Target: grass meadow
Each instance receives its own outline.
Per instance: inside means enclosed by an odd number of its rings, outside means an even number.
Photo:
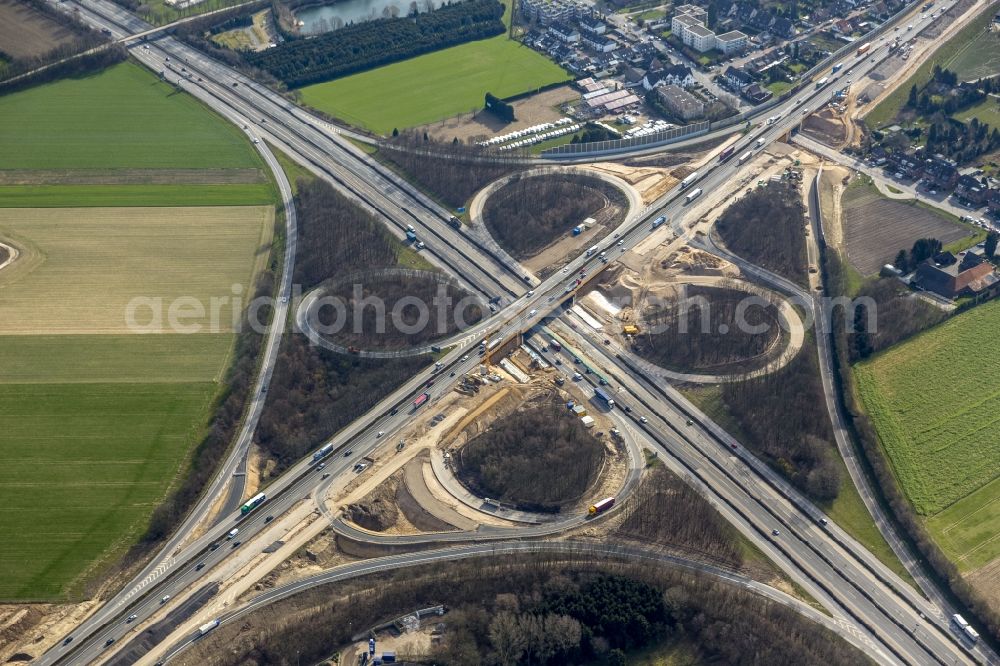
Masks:
[[[903,490],[943,546],[964,570],[1000,555],[1000,542],[995,538],[1000,529],[1000,451],[1000,384],[996,380],[996,359],[1000,357],[1000,301],[990,302],[949,320],[856,366],[859,390]]]
[[[134,63],[125,62],[94,75],[46,84],[0,98],[0,169],[248,168],[260,166],[261,161],[239,128],[210,113],[194,98],[160,81],[156,75]]]
[[[143,532],[150,513],[185,466],[190,449],[202,435],[234,335],[167,335],[159,336],[0,336],[0,443],[6,462],[0,469],[0,529],[8,536],[0,549],[0,599],[57,600],[78,596],[81,584],[100,564],[121,555]]]
[[[467,43],[339,79],[302,88],[300,92],[306,104],[360,127],[387,135],[395,128],[401,129],[421,125],[482,108],[485,94],[489,92],[501,98],[535,90],[543,86],[570,79],[568,73],[545,56],[503,35]]]

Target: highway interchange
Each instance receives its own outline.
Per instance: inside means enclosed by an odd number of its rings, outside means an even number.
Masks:
[[[773,472],[738,446],[721,429],[665,387],[649,382],[637,369],[610,355],[598,341],[577,337],[579,356],[611,376],[625,404],[633,404],[632,423],[674,468],[703,488],[720,512],[838,618],[853,625],[882,663],[995,663],[995,655],[980,644],[970,650],[947,625],[951,610],[923,598],[835,525],[820,525],[821,513]],[[171,37],[133,45],[132,54],[147,67],[160,72],[252,135],[266,140],[379,216],[399,235],[411,223],[426,241],[434,260],[479,295],[501,297],[502,309],[442,359],[444,367],[432,392],[437,397],[450,390],[449,372],[460,378],[480,363],[473,349],[481,336],[494,340],[511,338],[556,314],[567,294],[568,275],[559,273],[540,283],[517,265],[447,225],[448,213],[326,128],[324,124],[276,94]],[[272,326],[251,408],[239,442],[194,512],[143,572],[71,634],[73,638],[44,654],[37,663],[93,663],[108,655],[106,643],[120,640],[172,598],[211,581],[211,570],[234,550],[224,535],[238,523],[243,548],[267,526],[265,514],[279,516],[328,481],[315,473],[310,459],[301,461],[267,487],[268,507],[239,521],[237,506],[243,495],[243,477],[233,474],[246,464],[246,452],[275,359],[281,326]],[[352,475],[355,461],[376,451],[413,418],[408,403],[423,390],[432,372],[429,367],[331,439],[336,451],[326,466],[333,480]],[[805,90],[768,114],[782,117],[775,123],[754,128],[736,143],[736,155],[781,138],[801,119],[803,107],[815,108],[849,77],[859,78],[886,55],[887,41],[882,39],[861,59],[846,55],[844,69],[821,88]],[[634,246],[650,233],[652,220],[662,214],[674,221],[685,214],[684,194],[674,189],[644,211],[635,211],[600,247],[610,253]],[[101,0],[80,3],[82,18],[122,38],[150,27],[121,8]],[[695,186],[709,192],[734,178],[742,166],[734,159],[704,167]],[[576,257],[569,265],[570,276],[584,270],[589,281],[604,267],[597,255]],[[283,273],[276,322],[284,322],[294,250],[292,244]],[[216,523],[190,542],[190,534],[210,516],[212,504],[226,491],[229,498]],[[462,535],[465,541],[492,540],[502,535]],[[289,240],[294,239],[294,216],[288,216]],[[930,19],[912,20],[918,32]],[[283,199],[291,195],[279,177]],[[276,174],[280,172],[271,155],[268,162]],[[390,434],[383,440],[374,436],[379,430]],[[124,623],[125,617],[135,614],[136,623]],[[348,448],[355,452],[348,458],[339,453]]]

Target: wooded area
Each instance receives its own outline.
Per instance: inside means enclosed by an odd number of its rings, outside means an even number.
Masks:
[[[407,357],[389,360],[368,360],[352,355],[337,354],[314,346],[301,333],[284,337],[269,388],[267,401],[256,434],[256,442],[279,463],[273,475],[305,455],[338,430],[358,417],[431,362],[430,356]]]
[[[558,512],[563,503],[578,499],[596,480],[604,459],[604,446],[554,395],[546,401],[520,410],[494,421],[486,431],[466,443],[455,456],[457,476],[479,495],[501,500],[527,511]]]
[[[726,406],[736,419],[746,438],[744,442],[748,449],[760,455],[809,497],[820,502],[832,501],[839,494],[841,469],[837,462],[837,451],[820,378],[815,344],[807,339],[799,353],[781,370],[756,377],[723,385],[722,394]]]
[[[319,662],[348,643],[352,634],[390,618],[433,604],[448,605],[442,642],[427,655],[396,655],[449,666],[498,666],[563,664],[626,665],[631,648],[644,645],[663,650],[680,645],[691,652],[693,662],[750,666],[786,664],[856,665],[870,663],[865,655],[788,608],[733,585],[727,585],[709,577],[646,564],[629,564],[611,559],[570,560],[541,555],[509,556],[450,562],[447,569],[431,565],[314,588],[253,613],[239,623],[220,627],[181,656],[181,665],[216,666],[235,663],[283,664]]]
[[[297,332],[284,336],[255,439],[279,463],[273,473],[279,472],[375,404],[407,379],[431,362],[429,355],[381,361],[333,353],[311,345],[305,336]],[[336,279],[364,269],[389,268],[395,266],[397,255],[395,241],[374,217],[337,192],[325,181],[300,179],[297,183],[296,205],[299,237],[294,280],[306,289],[328,279]]]
[[[247,53],[244,58],[252,65],[267,71],[290,87],[295,88],[329,80],[470,41],[503,34],[506,30],[502,20],[504,6],[495,0],[468,0],[442,6],[436,10],[402,18],[392,18],[361,22],[310,38],[289,39],[275,47],[256,53]],[[386,91],[388,104],[392,91]]]
[[[574,226],[581,224],[587,217],[597,217],[601,210],[611,206],[616,208],[606,221],[602,219],[608,227],[617,226],[624,217],[628,205],[624,194],[615,187],[595,177],[575,174],[560,174],[540,176],[517,176],[492,193],[483,206],[482,219],[497,242],[516,259],[525,259],[534,255],[562,235],[569,234]]]
[[[449,144],[436,142],[415,132],[403,132],[382,146],[377,157],[396,167],[407,179],[412,181],[452,208],[466,206],[473,195],[484,186],[508,174],[523,168],[512,156],[486,155],[479,149],[455,143]]]
[[[709,372],[713,374],[729,374],[752,370],[763,366],[771,356],[765,354],[783,333],[776,306],[769,304],[743,306],[742,321],[750,327],[766,326],[766,331],[752,334],[748,328],[737,324],[737,312],[743,302],[752,297],[749,293],[728,288],[688,286],[684,295],[643,312],[643,332],[634,339],[633,350],[641,356],[660,366],[684,372]]]
[[[439,281],[429,276],[416,276],[400,273],[366,279],[360,286],[360,298],[355,298],[355,284],[344,284],[330,294],[344,303],[343,317],[330,306],[319,310],[319,321],[325,325],[337,324],[338,331],[326,337],[340,344],[367,349],[396,350],[420,346],[457,332],[460,326],[456,323],[455,307],[465,299],[469,299],[469,307],[463,307],[459,315],[464,326],[471,326],[483,318],[483,308],[472,302],[472,294],[449,282]],[[421,327],[421,309],[413,305],[407,305],[413,298],[425,305],[428,321]],[[374,305],[364,306],[371,298],[384,304],[384,317]],[[401,301],[407,307],[396,308]],[[363,316],[359,319],[355,317],[356,312]],[[439,299],[439,290],[443,297]]]
[[[397,251],[394,239],[375,217],[352,202],[324,181],[299,179],[295,203],[297,213],[299,238],[294,277],[304,290],[334,276],[345,276],[356,271],[391,267],[397,264]]]
[[[874,303],[870,306],[864,305],[855,309],[851,329],[846,339],[851,362],[868,357],[944,320],[947,316],[942,310],[926,302],[894,278],[884,278],[865,283],[857,295],[857,299],[870,298]],[[868,323],[870,311],[874,317],[874,327]]]
[[[739,534],[698,491],[659,464],[648,476],[637,490],[625,503],[622,509],[625,518],[615,532],[620,536],[634,539],[642,543],[661,545],[683,556],[704,559],[722,567],[738,569],[744,560],[738,542]]]
[[[805,239],[806,212],[797,187],[789,182],[772,183],[765,187],[757,188],[730,206],[717,221],[716,228],[723,241],[731,252],[751,262],[803,285],[807,283],[807,259]]]

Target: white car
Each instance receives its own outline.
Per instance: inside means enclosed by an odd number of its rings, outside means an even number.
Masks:
[[[467,361],[469,357],[468,355],[465,355],[461,357],[460,361],[463,361],[461,362]]]
[[[382,432],[381,430],[377,432],[376,438],[380,438],[385,434],[383,430]]]
[[[640,417],[640,422],[644,424],[647,423],[648,423],[648,421],[647,417],[643,416]]]
[[[534,317],[537,313],[538,312],[537,309],[532,309],[528,314],[529,317]]]
[[[617,244],[619,246],[623,246],[624,244],[624,240],[619,240]]]

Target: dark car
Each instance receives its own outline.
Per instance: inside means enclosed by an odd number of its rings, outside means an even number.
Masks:
[[[390,415],[395,415],[398,413],[398,409],[397,408],[393,408],[390,412]]]
[[[219,544],[217,543],[213,543],[210,548],[210,551],[212,551],[216,550],[219,546]]]
[[[240,541],[236,541],[232,544],[231,548],[234,549],[241,545],[242,542]]]
[[[199,571],[205,567],[205,563],[203,562],[196,564],[196,571]]]
[[[105,645],[105,647],[112,645],[115,641],[117,639],[113,638],[108,638],[110,639],[107,639],[104,645]]]
[[[265,519],[265,523],[267,523],[271,522],[274,518],[274,516],[272,515],[268,515]]]
[[[67,645],[73,641],[73,637],[71,636],[69,636],[65,638],[63,642],[63,645]]]
[[[349,457],[353,454],[353,450],[351,449],[349,449],[344,452],[344,457]]]

